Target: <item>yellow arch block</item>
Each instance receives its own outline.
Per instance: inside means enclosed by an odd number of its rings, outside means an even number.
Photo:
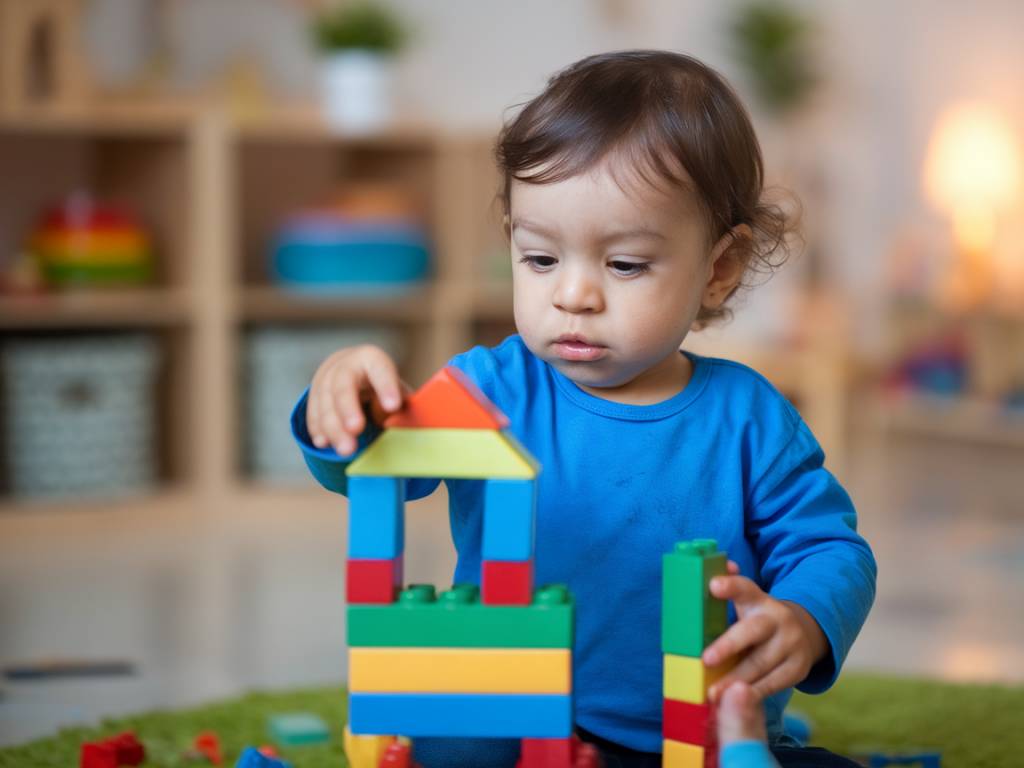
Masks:
[[[378,476],[474,479],[505,478],[530,479],[537,475],[539,468],[534,459],[516,442],[514,437],[504,431],[480,429],[413,428],[394,427],[384,431],[347,470],[348,476]]]
[[[673,654],[664,654],[663,694],[665,698],[697,704],[707,703],[707,690],[736,665],[735,657],[730,661],[712,668],[707,667],[700,658],[680,656]]]
[[[571,653],[569,649],[415,648],[361,648],[350,648],[349,665],[349,690],[353,692],[416,693],[506,693],[567,694],[571,692]]]
[[[704,768],[704,747],[680,742],[666,738],[663,742],[663,768]]]

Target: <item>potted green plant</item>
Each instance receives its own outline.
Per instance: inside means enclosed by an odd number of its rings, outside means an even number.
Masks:
[[[405,42],[407,33],[400,19],[392,10],[371,0],[356,0],[340,4],[333,3],[314,18],[312,28],[314,42],[323,59],[321,79],[324,113],[329,124],[342,130],[363,131],[377,129],[393,118],[393,60]]]

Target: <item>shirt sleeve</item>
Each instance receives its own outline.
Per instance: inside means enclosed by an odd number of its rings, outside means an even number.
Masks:
[[[761,564],[760,576],[763,588],[776,599],[792,601],[806,609],[822,629],[831,651],[813,667],[807,678],[795,687],[806,693],[820,693],[832,686],[848,653],[867,616],[875,596],[877,566],[869,545],[857,532],[857,515],[849,495],[824,465],[824,453],[803,420],[796,415],[789,438],[750,491],[747,516],[747,532]]]
[[[309,391],[308,387],[302,394],[292,411],[290,422],[292,434],[312,475],[327,490],[345,495],[347,491],[347,480],[346,471],[348,467],[382,431],[374,422],[367,418],[367,427],[357,439],[357,448],[353,453],[345,456],[339,455],[332,447],[318,448],[313,444],[306,425],[306,411]],[[433,492],[439,484],[439,479],[415,478],[406,483],[406,499],[412,500],[424,497]]]
[[[780,768],[778,763],[764,742],[753,740],[732,742],[721,748],[719,764],[722,768]]]

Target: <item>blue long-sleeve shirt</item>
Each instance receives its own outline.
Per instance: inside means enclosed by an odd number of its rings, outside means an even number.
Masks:
[[[797,688],[810,694],[831,687],[875,597],[876,564],[867,542],[856,532],[856,512],[847,493],[823,465],[823,451],[795,409],[770,383],[750,368],[734,362],[688,353],[694,373],[681,393],[654,405],[626,405],[592,396],[528,350],[519,336],[511,336],[496,348],[477,347],[452,359],[509,418],[511,431],[539,461],[535,583],[567,583],[575,597],[574,699],[576,723],[589,731],[636,750],[659,753],[662,744],[661,557],[678,540],[713,537],[742,571],[773,597],[799,603],[814,617],[828,639],[829,651]],[[481,561],[482,481],[448,481],[452,535],[458,556],[454,581],[478,583]],[[306,430],[304,397],[293,414],[293,429],[314,475],[327,488],[344,493],[347,458],[313,447]],[[781,714],[792,693],[790,688],[765,700],[770,740],[782,737]],[[427,495],[439,481],[409,482],[409,498]]]

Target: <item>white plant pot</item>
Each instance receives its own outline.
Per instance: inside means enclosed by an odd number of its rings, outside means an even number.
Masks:
[[[330,126],[339,130],[361,132],[379,129],[394,119],[393,90],[394,74],[391,57],[374,52],[362,50],[350,50],[329,55],[322,61],[322,100],[325,119]]]

